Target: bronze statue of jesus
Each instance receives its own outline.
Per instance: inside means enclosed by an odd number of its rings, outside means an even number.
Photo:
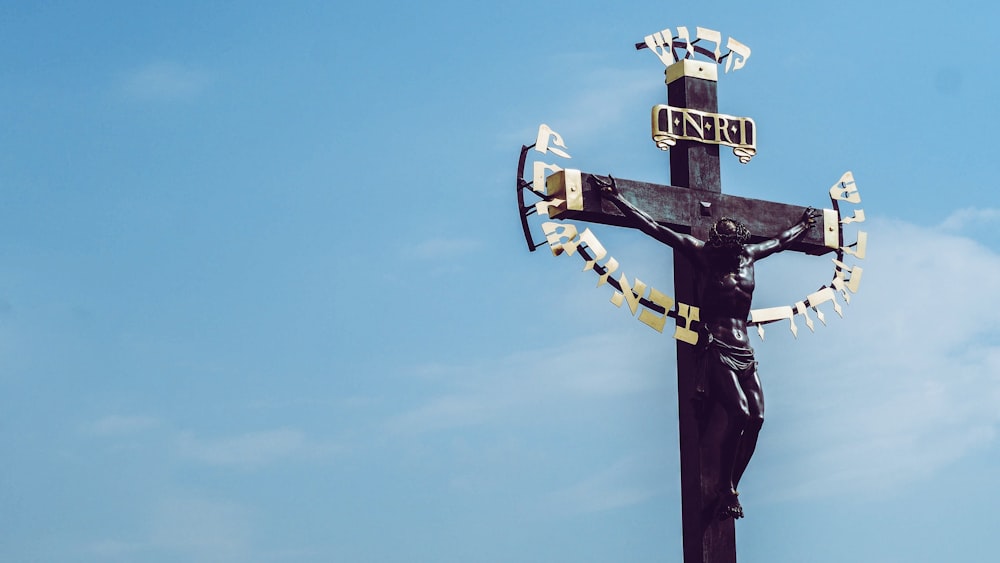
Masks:
[[[816,211],[810,208],[805,211],[800,221],[775,237],[755,244],[749,244],[751,234],[745,225],[736,220],[724,217],[714,224],[706,241],[678,232],[658,223],[619,194],[614,179],[609,176],[609,181],[600,183],[602,194],[616,206],[634,226],[683,255],[692,263],[699,276],[701,334],[699,340],[699,379],[697,389],[722,407],[727,416],[719,447],[719,475],[717,504],[720,518],[742,518],[743,510],[738,499],[737,487],[754,451],[763,422],[764,399],[753,351],[749,344],[747,325],[755,283],[753,266],[756,261],[783,250],[815,224]]]

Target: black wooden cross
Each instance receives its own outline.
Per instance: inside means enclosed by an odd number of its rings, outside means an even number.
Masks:
[[[680,140],[669,150],[671,187],[616,178],[617,190],[624,198],[645,211],[658,222],[706,241],[710,227],[723,216],[732,217],[747,225],[757,241],[772,237],[800,220],[806,208],[723,194],[721,189],[719,145]],[[696,347],[678,340],[677,345],[681,478],[684,563],[736,563],[734,519],[719,520],[708,505],[714,494],[718,479],[712,457],[711,437],[723,414],[719,408],[708,414],[700,412],[695,399]],[[704,72],[711,64],[682,59],[667,71],[669,106],[714,113],[718,112],[716,72]],[[559,218],[630,227],[634,227],[611,202],[601,197],[600,184],[607,179],[581,172],[583,209],[561,211]],[[674,294],[678,302],[700,307],[695,269],[683,255],[674,252]],[[835,251],[825,241],[823,222],[798,239],[790,249],[814,255]]]

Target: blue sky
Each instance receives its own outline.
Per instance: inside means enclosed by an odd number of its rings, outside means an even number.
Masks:
[[[518,151],[544,122],[564,136],[575,168],[667,183],[667,158],[649,140],[649,109],[665,101],[661,62],[631,45],[663,27],[711,27],[753,49],[745,68],[719,78],[720,112],[756,119],[759,153],[749,165],[723,162],[723,187],[728,193],[826,208],[828,188],[848,169],[858,179],[870,237],[862,287],[840,318],[797,337],[776,326],[757,347],[769,412],[760,446],[741,487],[747,518],[737,524],[740,563],[784,561],[885,563],[981,560],[996,529],[1000,362],[995,281],[1000,275],[1000,166],[991,132],[998,128],[995,8],[962,4],[581,2],[326,3],[13,3],[0,3],[0,468],[0,559],[25,562],[678,561],[681,537],[673,340],[627,317],[573,260],[525,250],[517,215],[513,181]],[[759,265],[756,307],[787,305],[829,280],[827,260],[782,255]],[[596,226],[600,239],[629,272],[670,293],[670,252],[636,232]]]

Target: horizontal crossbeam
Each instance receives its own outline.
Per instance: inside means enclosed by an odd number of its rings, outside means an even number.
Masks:
[[[784,204],[714,192],[615,178],[616,186],[622,196],[647,213],[660,223],[680,232],[691,232],[694,227],[711,225],[723,217],[731,217],[744,223],[752,233],[751,243],[774,237],[801,219],[807,207]],[[608,177],[582,173],[582,209],[568,209],[558,214],[559,219],[577,220],[624,227],[633,227],[613,204],[601,197],[599,181],[607,183]],[[821,219],[815,228],[809,230],[791,246],[790,250],[816,255],[820,255],[837,250],[825,243],[824,231],[831,228],[835,234],[838,225],[823,225]]]

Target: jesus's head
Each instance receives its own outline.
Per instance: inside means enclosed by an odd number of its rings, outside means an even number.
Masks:
[[[711,228],[709,235],[708,246],[714,248],[735,250],[741,248],[750,239],[750,231],[743,223],[731,218],[723,217]]]

